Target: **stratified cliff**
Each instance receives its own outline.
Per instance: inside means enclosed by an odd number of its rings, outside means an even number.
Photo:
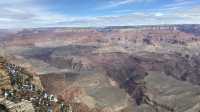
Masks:
[[[2,37],[0,53],[7,57],[10,62],[16,65],[19,65],[27,71],[32,73],[34,79],[33,83],[38,85],[49,94],[56,95],[60,100],[66,104],[70,104],[71,108],[76,112],[199,112],[200,108],[200,93],[199,81],[200,67],[200,44],[199,25],[160,25],[156,26],[117,26],[101,28],[44,28],[26,29],[15,32],[6,31]],[[9,85],[10,83],[9,78],[5,77],[4,84]],[[6,88],[11,88],[14,86],[9,86]],[[41,83],[37,83],[40,79]]]

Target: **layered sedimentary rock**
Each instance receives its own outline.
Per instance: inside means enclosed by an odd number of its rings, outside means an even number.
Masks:
[[[28,70],[39,75],[40,78],[34,80],[40,80],[44,88],[48,93],[57,95],[66,102],[73,102],[73,107],[76,107],[77,112],[144,112],[199,112],[199,91],[200,57],[200,52],[199,48],[200,44],[199,25],[163,25],[159,26],[140,26],[132,27],[128,26],[120,27],[92,28],[53,28],[27,29],[11,33],[5,38],[1,42],[2,47],[1,51],[11,62],[24,67]]]

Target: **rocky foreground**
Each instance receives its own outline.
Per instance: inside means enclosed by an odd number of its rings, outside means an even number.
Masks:
[[[40,80],[38,80],[36,75],[31,74],[31,73],[26,71],[25,69],[18,66],[14,64],[8,63],[5,59],[5,58],[0,57],[0,81],[1,79],[0,88],[0,112],[77,112],[82,111],[87,112],[91,111],[86,109],[83,105],[81,108],[81,104],[77,103],[69,102],[65,102],[63,99],[56,96],[52,94],[47,93],[43,88],[41,84]]]
[[[1,38],[1,55],[6,56],[9,61],[15,65],[19,65],[32,73],[35,78],[35,82],[39,81],[38,85],[49,94],[55,96],[67,104],[71,104],[73,112],[200,112],[200,53],[200,25],[164,25],[162,26],[113,27],[99,28],[45,28],[17,30],[4,32],[4,34]],[[12,85],[6,88],[12,88]],[[5,77],[5,81],[9,79]]]

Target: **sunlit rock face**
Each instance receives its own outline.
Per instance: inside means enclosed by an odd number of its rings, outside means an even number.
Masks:
[[[22,66],[39,75],[40,79],[45,90],[60,97],[64,98],[66,102],[77,102],[82,104],[82,108],[86,110],[105,112],[199,112],[199,103],[200,57],[200,37],[199,33],[200,25],[166,25],[160,26],[116,27],[79,29],[67,28],[55,28],[27,29],[13,32],[4,31],[4,36],[0,37],[2,40],[0,43],[1,47],[0,52],[8,58],[12,62]]]

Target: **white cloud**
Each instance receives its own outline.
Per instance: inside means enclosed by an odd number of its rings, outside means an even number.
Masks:
[[[114,8],[120,6],[129,4],[138,3],[145,2],[143,3],[155,1],[156,0],[109,0],[107,4],[107,5],[102,6],[97,8],[97,10],[100,10]]]
[[[111,3],[107,6],[110,7],[116,7],[121,5],[128,4],[138,1],[139,0],[114,0],[109,2]]]
[[[164,15],[163,13],[158,12],[156,13],[155,14],[156,17],[160,17]]]
[[[187,6],[196,5],[196,1],[188,0],[176,0],[176,2],[169,4],[168,4],[163,7],[168,8],[181,8]]]
[[[134,25],[147,25],[166,24],[200,24],[200,7],[197,6],[190,9],[179,9],[163,10],[160,12],[159,10],[155,11],[147,12],[139,12],[131,13],[126,15],[118,16],[114,16],[98,17],[91,19],[81,19],[68,22],[69,21],[62,22],[63,25],[82,26],[115,26]]]
[[[21,28],[28,27],[35,27],[46,26],[50,24],[54,24],[57,22],[63,21],[70,18],[64,15],[53,12],[48,11],[45,7],[40,6],[37,4],[35,4],[34,0],[9,0],[5,1],[0,1],[0,28],[18,28],[23,27]]]

